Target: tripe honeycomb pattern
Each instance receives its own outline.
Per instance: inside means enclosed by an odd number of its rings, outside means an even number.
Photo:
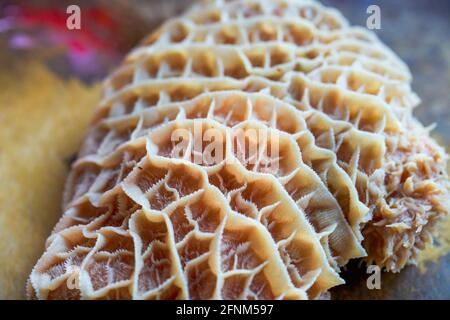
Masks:
[[[429,131],[413,118],[412,110],[420,101],[410,87],[411,76],[407,66],[371,33],[362,28],[350,26],[338,11],[309,0],[237,0],[233,1],[210,1],[195,5],[186,14],[169,20],[126,57],[123,63],[104,83],[104,93],[66,185],[63,216],[46,242],[46,250],[31,273],[27,288],[28,298],[47,299],[311,299],[323,297],[331,287],[344,283],[337,273],[350,259],[361,257],[391,271],[400,271],[430,241],[433,227],[449,211],[445,153],[429,136]],[[220,161],[194,161],[198,153],[195,130],[216,129],[222,139],[216,142],[225,157]],[[189,148],[179,155],[171,138],[179,128],[188,133]],[[255,145],[265,152],[251,158],[247,145]],[[266,134],[265,139],[244,134],[255,129]],[[269,152],[274,144],[279,145],[279,154]],[[247,144],[241,145],[238,136],[243,133]]]

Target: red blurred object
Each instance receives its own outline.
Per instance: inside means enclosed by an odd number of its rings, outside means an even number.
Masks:
[[[104,8],[95,7],[87,8],[82,10],[83,27],[79,30],[68,30],[66,23],[67,23],[68,14],[64,11],[58,8],[36,8],[24,6],[18,7],[17,15],[13,16],[13,22],[17,27],[24,28],[47,28],[50,32],[60,34],[58,38],[68,45],[70,49],[81,51],[87,50],[90,48],[107,51],[112,50],[111,45],[114,44],[114,36],[117,32],[117,28],[108,12]]]
[[[41,48],[62,48],[69,67],[77,74],[82,76],[103,75],[106,64],[116,64],[122,55],[117,37],[121,24],[117,22],[117,18],[109,8],[93,2],[93,4],[81,7],[81,28],[72,30],[67,27],[67,20],[70,14],[66,13],[66,6],[53,4],[41,6],[24,3],[4,4],[0,6],[0,34],[3,33],[11,50],[30,51]]]
[[[122,56],[128,52],[143,38],[167,18],[171,17],[191,3],[192,0],[59,0],[2,0],[0,4],[0,45],[4,48],[5,44],[14,55],[21,54],[37,58],[44,53],[46,62],[55,70],[70,75],[77,75],[85,79],[100,79],[111,69],[119,63]],[[81,30],[70,30],[67,26],[67,20],[70,15],[66,12],[68,7],[76,3],[80,7],[81,15]],[[56,56],[54,48],[58,48]]]

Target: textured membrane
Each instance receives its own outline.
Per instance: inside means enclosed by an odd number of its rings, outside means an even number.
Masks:
[[[411,76],[407,67],[371,33],[361,28],[351,27],[337,11],[308,0],[249,0],[208,2],[196,5],[182,16],[169,20],[126,57],[123,63],[104,83],[104,94],[66,185],[63,216],[46,242],[46,250],[31,273],[27,289],[29,299],[310,299],[323,297],[330,288],[344,282],[337,272],[352,258],[363,257],[391,271],[398,271],[416,258],[417,253],[431,239],[432,227],[449,211],[445,153],[413,117],[412,110],[420,101],[410,87]]]

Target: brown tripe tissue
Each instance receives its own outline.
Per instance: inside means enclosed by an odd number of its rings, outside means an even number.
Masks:
[[[66,185],[63,216],[46,242],[46,250],[32,271],[27,288],[29,299],[320,299],[331,287],[344,283],[338,272],[350,259],[361,257],[390,271],[398,272],[408,263],[414,263],[418,253],[432,238],[433,228],[449,211],[445,153],[411,113],[420,100],[410,88],[411,76],[406,65],[368,30],[350,26],[339,12],[312,1],[290,0],[270,1],[210,1],[196,5],[182,16],[169,20],[126,57],[123,63],[104,83],[104,93]]]

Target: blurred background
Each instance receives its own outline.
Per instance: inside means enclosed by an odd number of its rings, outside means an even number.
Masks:
[[[153,30],[163,21],[181,12],[191,4],[192,0],[0,0],[0,176],[3,180],[0,184],[0,298],[23,298],[26,279],[37,258],[41,255],[45,240],[60,215],[60,205],[64,180],[82,139],[91,114],[100,95],[100,82],[143,37]],[[338,8],[353,24],[365,26],[368,15],[365,11],[369,5],[376,4],[381,8],[381,29],[376,31],[379,37],[408,64],[414,77],[413,88],[422,99],[422,105],[414,112],[425,125],[438,124],[433,134],[445,147],[450,144],[450,0],[322,0],[324,4]],[[368,290],[365,285],[366,274],[355,262],[343,273],[349,285],[334,289],[331,296],[336,299],[349,298],[419,299],[423,298],[450,299],[450,256],[445,254],[449,249],[448,231],[443,230],[440,245],[426,252],[424,259],[435,263],[422,263],[421,269],[410,267],[399,275],[384,274],[382,290]],[[81,9],[81,30],[68,30],[66,24],[68,5],[77,4]]]

